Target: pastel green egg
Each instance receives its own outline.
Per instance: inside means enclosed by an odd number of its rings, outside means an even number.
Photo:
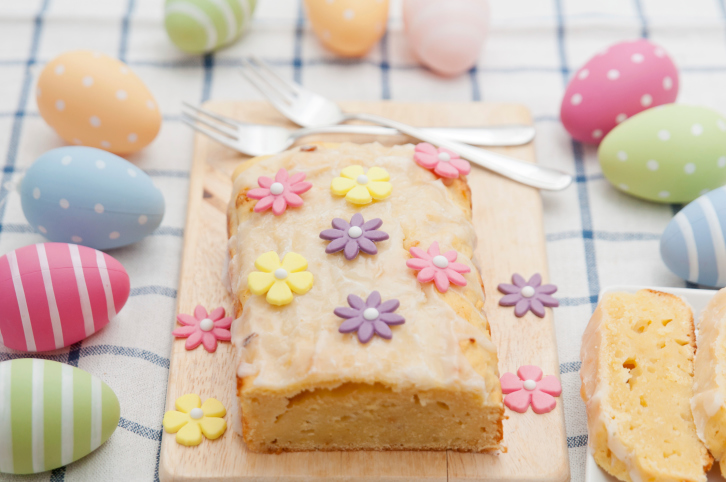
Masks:
[[[642,112],[620,124],[608,134],[600,145],[598,155],[604,176],[618,189],[631,195],[655,202],[668,203],[688,203],[708,191],[726,184],[726,119],[716,111],[703,107],[674,104],[669,104]]]
[[[234,41],[246,28],[254,11],[256,0],[166,0],[165,7],[165,28],[172,42],[183,51],[196,54],[210,52],[215,50]]]
[[[112,389],[98,378],[80,369],[53,361],[27,358],[0,362],[0,472],[16,474],[39,473],[66,465],[87,455],[96,449],[108,439],[118,425],[120,418],[119,401]]]

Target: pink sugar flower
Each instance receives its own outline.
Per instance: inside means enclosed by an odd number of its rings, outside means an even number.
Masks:
[[[417,277],[418,281],[422,283],[426,283],[433,280],[439,292],[444,293],[448,290],[450,283],[460,286],[466,286],[467,282],[461,273],[466,273],[470,272],[470,268],[463,264],[455,262],[457,258],[458,254],[455,250],[448,251],[442,255],[439,248],[438,242],[433,242],[426,253],[418,247],[411,247],[410,254],[414,257],[406,262],[407,266],[415,270],[420,270]]]
[[[433,171],[440,177],[454,179],[460,176],[469,174],[471,168],[469,162],[460,158],[459,155],[447,149],[443,148],[438,149],[429,143],[419,143],[415,148],[414,160],[420,166]]]
[[[506,395],[503,403],[512,410],[521,413],[525,413],[530,405],[535,413],[542,414],[552,411],[556,405],[555,397],[561,394],[561,384],[556,376],[550,375],[542,378],[543,372],[538,366],[526,365],[519,368],[516,375],[506,372],[500,379],[502,393]]]
[[[254,212],[262,212],[272,208],[273,213],[278,216],[284,213],[288,206],[296,207],[300,207],[304,201],[299,195],[311,189],[312,185],[310,182],[303,182],[306,177],[306,173],[300,172],[289,176],[286,169],[282,168],[276,174],[274,181],[270,178],[265,176],[260,176],[258,179],[259,188],[254,188],[247,192],[247,197],[260,200],[254,207]]]
[[[216,351],[218,340],[223,341],[231,341],[231,333],[229,329],[233,320],[233,317],[225,317],[225,310],[221,307],[215,309],[209,315],[203,306],[199,305],[194,309],[194,316],[183,314],[177,315],[177,321],[183,326],[174,330],[172,333],[175,337],[187,337],[185,348],[188,350],[192,350],[202,344],[207,351],[211,353]]]

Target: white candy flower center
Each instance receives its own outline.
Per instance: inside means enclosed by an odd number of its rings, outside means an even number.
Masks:
[[[362,229],[360,227],[356,226],[352,226],[348,231],[348,236],[355,239],[359,238],[363,233]]]
[[[196,420],[201,419],[204,415],[204,414],[201,408],[193,408],[190,412],[190,414],[189,414],[191,418]]]
[[[451,157],[449,153],[445,152],[441,152],[439,153],[438,154],[438,159],[443,162],[449,162],[451,159]]]
[[[525,389],[529,391],[536,389],[537,385],[535,381],[530,379],[531,380],[525,380],[523,384],[524,388]]]
[[[288,276],[288,272],[283,268],[279,268],[275,270],[274,274],[275,278],[279,280],[283,280],[287,278]]]
[[[366,320],[371,321],[376,320],[379,316],[379,312],[377,309],[373,308],[366,308],[364,311],[363,316]]]
[[[432,260],[434,265],[439,268],[447,268],[449,264],[448,260],[445,256],[441,255],[437,255]]]
[[[214,328],[214,324],[212,320],[208,318],[202,319],[199,325],[200,329],[206,332],[210,331]]]
[[[284,187],[282,183],[278,182],[274,182],[270,187],[270,192],[274,195],[279,195],[283,193],[284,189]]]
[[[365,185],[368,184],[369,180],[367,176],[363,174],[362,174],[357,177],[357,183],[361,185]]]
[[[531,286],[525,286],[521,291],[521,295],[526,298],[531,298],[535,293],[535,289]]]

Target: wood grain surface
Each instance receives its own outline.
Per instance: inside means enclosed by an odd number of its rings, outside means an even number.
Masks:
[[[173,341],[167,397],[167,410],[173,409],[176,397],[195,392],[203,399],[215,397],[227,407],[228,431],[217,441],[204,440],[199,447],[178,446],[173,435],[164,433],[161,447],[160,478],[165,481],[235,480],[273,482],[326,480],[345,481],[566,481],[570,478],[562,398],[558,398],[557,409],[547,414],[505,412],[503,451],[492,455],[448,452],[314,452],[273,455],[251,453],[234,429],[238,422],[235,369],[236,365],[230,343],[221,343],[216,353],[210,354],[200,346],[192,352],[184,349],[185,338]],[[500,373],[514,372],[523,364],[540,365],[546,374],[560,375],[552,310],[542,320],[531,314],[515,319],[512,308],[499,307],[498,283],[509,282],[514,271],[528,277],[538,272],[548,281],[548,271],[542,222],[542,202],[538,191],[518,184],[474,166],[469,177],[473,200],[473,216],[479,239],[476,254],[488,296],[484,307],[498,351]],[[227,240],[226,211],[232,188],[230,174],[246,157],[198,134],[195,143],[180,284],[178,292],[178,312],[191,314],[198,303],[210,309],[222,305],[231,313],[232,300],[223,282]],[[341,104],[345,110],[378,114],[418,126],[476,126],[532,122],[528,110],[521,105],[474,103],[440,103],[350,102]],[[208,102],[206,108],[248,122],[293,126],[264,102]],[[377,141],[389,145],[415,142],[406,136],[390,137],[327,135],[302,139],[299,145],[315,140],[365,142]],[[495,150],[534,163],[534,145]]]

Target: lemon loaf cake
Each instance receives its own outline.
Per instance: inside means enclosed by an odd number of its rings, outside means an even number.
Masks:
[[[259,452],[357,450],[451,450],[479,452],[500,448],[503,408],[495,348],[483,310],[485,293],[473,256],[476,238],[471,215],[470,191],[465,176],[443,178],[414,161],[414,146],[361,145],[348,143],[305,146],[272,156],[251,159],[236,169],[228,216],[230,285],[235,296],[235,321],[231,330],[238,355],[237,386],[241,406],[242,434],[249,449]],[[434,151],[433,155],[463,171],[463,161]]]
[[[699,438],[704,442],[715,459],[719,462],[722,475],[726,476],[726,382],[724,370],[726,366],[726,289],[721,289],[712,299],[701,315],[698,325],[698,348],[695,359],[695,370],[694,393],[691,403],[691,407]]]
[[[692,393],[695,338],[691,308],[678,296],[651,290],[641,290],[636,293],[609,293],[602,298],[583,335],[581,351],[581,394],[587,409],[590,449],[597,463],[608,472],[623,481],[693,482],[706,480],[705,473],[712,465],[712,458],[697,436],[690,407]]]

